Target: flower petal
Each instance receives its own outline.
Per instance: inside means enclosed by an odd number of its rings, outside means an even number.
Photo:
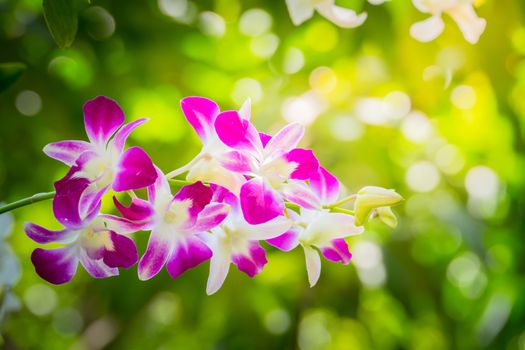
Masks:
[[[293,24],[297,26],[301,24],[312,17],[314,13],[314,7],[311,1],[299,0],[286,0],[286,4]]]
[[[244,174],[250,174],[256,172],[256,167],[253,158],[249,155],[245,153],[237,151],[232,151],[222,155],[219,157],[221,165],[228,170],[231,171]]]
[[[422,21],[414,23],[410,28],[410,35],[417,40],[421,42],[428,42],[433,40],[439,36],[443,31],[445,25],[440,15],[436,15]]]
[[[142,118],[129,123],[124,125],[116,132],[114,137],[111,142],[112,144],[119,153],[123,151],[126,140],[134,129],[143,124],[149,120],[148,118]]]
[[[246,182],[246,178],[242,174],[234,172],[223,167],[216,158],[208,159],[203,158],[198,161],[187,174],[186,180],[193,182],[196,181],[200,181],[217,184],[224,187],[237,194],[238,194],[242,185]]]
[[[221,141],[228,146],[238,150],[242,150],[247,151],[256,156],[259,154],[262,149],[262,145],[259,134],[254,126],[247,120],[242,119],[237,111],[227,111],[220,113],[215,121],[215,129]]]
[[[248,276],[253,277],[257,274],[261,272],[264,266],[267,262],[265,251],[260,245],[257,241],[250,241],[248,248],[248,255],[240,254],[234,254],[232,257],[232,262],[237,266],[240,271],[245,272]]]
[[[305,254],[306,265],[309,283],[312,288],[317,282],[320,276],[321,268],[321,264],[320,257],[317,251],[313,248],[309,246],[303,246]]]
[[[262,143],[263,147],[267,147],[266,146],[270,140],[271,140],[272,136],[265,133],[259,132],[259,136]]]
[[[187,270],[197,266],[203,262],[211,258],[212,252],[210,248],[202,241],[198,238],[190,238],[180,244],[178,244],[168,261],[166,267],[171,277],[175,279]]]
[[[41,226],[31,223],[25,223],[24,230],[27,236],[37,243],[44,244],[52,242],[58,242],[63,243],[67,242],[71,239],[71,235],[75,233],[70,230],[66,230],[68,229],[53,231],[55,230],[49,230]]]
[[[304,126],[298,123],[290,123],[277,132],[277,134],[270,139],[264,149],[264,152],[267,156],[275,154],[279,155],[283,153],[288,152],[295,148],[303,136],[304,134]]]
[[[304,182],[300,181],[295,181],[291,180],[284,184],[282,186],[281,192],[284,198],[291,202],[308,209],[322,209],[322,203],[318,197]]]
[[[204,207],[210,203],[213,194],[210,187],[206,186],[201,182],[197,182],[190,185],[184,186],[180,189],[174,197],[174,200],[181,201],[191,200],[191,205],[189,209],[190,215],[197,216],[204,208]]]
[[[100,189],[96,183],[91,183],[82,193],[79,199],[78,208],[79,214],[81,219],[93,216],[93,213],[98,213],[101,205],[101,201],[103,196],[108,190],[110,186],[106,186]]]
[[[42,151],[48,156],[54,159],[61,161],[69,166],[73,166],[78,158],[82,153],[87,151],[92,150],[92,146],[89,142],[72,140],[70,141],[63,141],[51,143],[47,144]]]
[[[153,184],[157,178],[157,172],[150,158],[144,150],[137,146],[127,149],[121,156],[114,181],[112,187],[117,192],[142,188]]]
[[[245,239],[256,241],[257,240],[265,240],[277,237],[289,230],[292,224],[291,220],[283,216],[279,216],[271,220],[260,224],[254,225],[247,224],[242,226],[242,233]]]
[[[140,222],[132,221],[128,219],[106,214],[102,214],[97,217],[100,218],[107,229],[115,232],[121,234],[127,234],[134,233],[138,231],[145,230],[149,229],[151,225],[150,221],[143,222],[145,221]]]
[[[92,277],[97,278],[105,278],[119,275],[119,271],[118,268],[107,266],[102,259],[94,259],[90,258],[85,250],[81,250],[80,255],[80,262],[85,269]]]
[[[330,246],[324,246],[319,248],[323,256],[327,259],[334,262],[340,262],[345,265],[349,263],[352,256],[353,255],[349,252],[348,245],[344,239],[335,239],[331,241]]]
[[[344,8],[333,4],[333,1],[324,1],[319,3],[316,8],[320,14],[338,26],[344,28],[354,28],[359,26],[363,24],[367,18],[367,14],[365,13],[358,14],[354,11],[350,9]]]
[[[113,200],[115,206],[124,218],[134,221],[144,221],[149,219],[155,214],[154,209],[149,202],[139,198],[133,198],[131,204],[127,207],[120,203],[114,195]]]
[[[209,134],[213,132],[215,120],[220,111],[219,108],[215,102],[209,99],[201,97],[186,97],[181,102],[181,107],[186,118],[201,139],[201,140],[205,141]]]
[[[295,148],[286,154],[286,158],[288,161],[296,164],[294,171],[290,175],[290,179],[307,180],[316,173],[319,167],[319,162],[315,156],[312,150],[303,149],[299,148]]]
[[[266,240],[267,243],[283,251],[287,252],[292,250],[297,247],[299,243],[298,239],[300,230],[296,227],[292,227],[291,229],[279,236],[271,239]]]
[[[247,222],[254,225],[266,222],[282,214],[284,209],[284,203],[280,195],[262,180],[260,179],[252,179],[243,185],[240,192],[240,200],[242,211]]]
[[[241,118],[246,120],[250,120],[251,116],[251,99],[248,97],[244,102],[239,110],[239,114],[241,117]]]
[[[118,104],[113,100],[103,96],[99,96],[85,103],[83,107],[84,115],[84,121],[87,134],[91,142],[96,145],[105,147],[109,139],[123,123],[125,118],[124,113]]]
[[[312,244],[315,244],[319,246],[325,245],[334,239],[339,238],[344,238],[353,235],[364,233],[364,227],[360,226],[355,226],[355,218],[350,215],[341,213],[321,212],[316,218],[308,227],[306,230],[305,236],[311,237]]]
[[[111,246],[106,248],[104,255],[103,260],[106,265],[110,267],[119,267],[128,268],[136,263],[138,259],[138,253],[134,242],[129,238],[111,231],[109,233],[109,237],[111,241]]]
[[[338,199],[339,195],[339,187],[340,185],[338,179],[332,174],[322,167],[319,167],[318,171],[310,177],[309,182],[311,188],[321,201],[322,204],[327,205],[333,203]]]
[[[54,183],[54,185],[56,192],[53,202],[53,209],[56,219],[66,227],[71,228],[80,227],[82,224],[82,220],[79,214],[79,201],[82,194],[89,184],[89,180],[82,178],[75,178],[74,176],[78,168],[76,167],[72,167],[66,176],[60,180]]]
[[[76,272],[78,264],[78,259],[72,247],[57,248],[59,249],[46,250],[39,248],[35,249],[32,254],[31,257],[32,262],[38,275],[45,280],[53,284],[62,284],[68,282],[72,279]]]
[[[473,6],[471,3],[461,3],[456,6],[447,13],[452,17],[459,27],[464,37],[469,43],[473,44],[477,43],[481,35],[484,31],[486,26],[486,20],[477,16]]]
[[[218,291],[223,284],[226,277],[228,273],[231,261],[231,256],[227,250],[219,249],[214,249],[213,254],[210,261],[210,270],[208,279],[207,283],[206,292],[209,295],[213,294]]]
[[[197,218],[195,225],[192,229],[195,232],[204,232],[209,230],[217,226],[227,217],[230,210],[230,206],[226,204],[220,203],[210,203],[200,212]]]
[[[144,281],[150,279],[160,271],[168,259],[172,251],[172,242],[170,232],[169,230],[164,230],[156,229],[151,232],[147,248],[145,253],[139,261],[138,270],[139,279]]]

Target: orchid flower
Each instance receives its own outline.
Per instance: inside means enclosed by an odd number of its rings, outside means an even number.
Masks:
[[[296,187],[302,187],[302,191],[296,191],[295,194],[301,193],[301,195],[289,196],[289,199],[301,205],[300,213],[289,212],[295,224],[289,231],[278,237],[266,241],[282,251],[290,251],[300,244],[304,250],[309,283],[311,287],[315,285],[319,279],[321,268],[321,261],[316,247],[327,260],[348,264],[352,256],[348,249],[348,246],[344,238],[353,235],[364,233],[364,227],[355,225],[355,216],[347,214],[331,212],[323,208],[337,201],[339,194],[339,182],[335,176],[331,174],[324,168],[320,167],[315,175],[309,179],[310,188],[304,182],[296,183]]]
[[[415,7],[420,11],[432,15],[427,19],[413,24],[410,29],[411,36],[420,41],[425,42],[431,41],[438,37],[443,32],[445,24],[442,18],[443,13],[448,14],[456,23],[463,34],[464,38],[471,44],[477,43],[486,26],[486,20],[477,16],[473,4],[474,0],[412,0]]]
[[[264,240],[274,238],[286,232],[291,227],[291,221],[282,215],[262,224],[252,225],[245,220],[240,207],[239,199],[226,189],[214,185],[214,201],[227,203],[231,209],[227,217],[206,236],[206,240],[213,253],[210,263],[210,274],[208,279],[206,293],[210,295],[216,292],[222,285],[228,273],[231,262],[240,270],[252,278],[261,271],[267,262],[265,251],[259,244],[259,240]]]
[[[357,14],[355,11],[335,5],[335,0],[286,0],[286,4],[291,18],[294,25],[299,25],[312,17],[315,11],[336,25],[343,28],[352,28],[357,27],[363,24],[367,17],[366,13]],[[374,5],[379,5],[387,0],[369,0],[368,2]]]
[[[64,181],[72,181],[77,184],[76,179],[85,179],[88,184],[79,199],[78,211],[81,216],[85,216],[97,206],[102,196],[111,188],[117,192],[141,188],[150,185],[155,181],[156,173],[151,160],[144,150],[138,147],[132,147],[124,151],[124,146],[127,138],[135,128],[147,121],[147,119],[140,119],[124,125],[124,113],[116,102],[106,97],[99,96],[87,102],[83,107],[85,128],[90,142],[71,140],[51,143],[44,147],[44,151],[47,155],[62,162],[71,167],[67,175],[59,181],[63,184],[56,185],[57,197],[67,195],[59,191],[61,187],[71,187],[63,185]]]
[[[140,280],[148,280],[157,274],[165,264],[169,274],[175,279],[187,270],[194,267],[207,260],[212,256],[212,252],[202,239],[202,234],[221,223],[228,214],[229,206],[223,203],[210,203],[212,196],[212,190],[200,182],[183,187],[175,196],[172,195],[168,182],[161,171],[157,169],[158,175],[156,182],[148,188],[148,201],[137,198],[133,199],[130,207],[125,207],[115,199],[115,204],[129,225],[127,226],[131,231],[144,230],[152,230],[146,252],[139,261],[138,272]]]
[[[241,175],[230,171],[221,166],[219,159],[221,155],[229,151],[228,147],[223,144],[218,137],[214,125],[215,121],[220,112],[219,108],[215,102],[209,99],[201,97],[186,97],[181,102],[181,107],[186,118],[199,137],[203,145],[202,149],[196,157],[186,165],[167,174],[168,179],[174,177],[184,172],[188,171],[186,178],[189,181],[200,181],[218,184],[227,188],[238,195],[241,185],[247,180]],[[245,120],[249,120],[250,116],[250,100],[247,100],[241,108],[240,113]]]
[[[47,250],[40,248],[35,249],[30,257],[38,275],[47,281],[54,284],[61,284],[70,281],[76,273],[79,261],[89,274],[96,278],[102,278],[119,275],[118,267],[128,268],[136,263],[138,259],[138,254],[134,242],[129,238],[112,229],[114,217],[110,215],[99,215],[100,204],[91,212],[84,217],[79,216],[79,212],[75,205],[79,201],[84,185],[73,186],[81,190],[74,192],[70,192],[69,201],[61,201],[62,208],[57,209],[62,214],[56,217],[65,227],[61,230],[53,231],[32,223],[25,223],[25,232],[33,240],[38,243],[45,244],[53,242],[64,244],[63,247]],[[82,182],[82,179],[76,179],[72,182]]]
[[[236,111],[228,111],[218,114],[215,123],[215,129],[221,141],[234,150],[222,156],[221,161],[222,167],[252,178],[242,186],[240,192],[240,201],[242,210],[247,221],[251,224],[259,224],[270,220],[282,214],[284,209],[284,203],[280,192],[288,179],[294,179],[306,180],[316,171],[320,164],[311,150],[295,148],[304,134],[304,127],[297,123],[291,123],[283,128],[273,137],[258,133],[254,126],[247,120],[242,118]]]

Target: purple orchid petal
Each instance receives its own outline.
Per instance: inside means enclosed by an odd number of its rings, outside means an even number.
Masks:
[[[143,124],[149,120],[148,118],[142,118],[126,124],[116,132],[112,142],[117,151],[120,153],[124,148],[125,143],[128,137],[134,129]]]
[[[35,249],[32,254],[31,257],[32,262],[38,275],[45,280],[53,284],[62,284],[68,282],[72,279],[76,272],[78,264],[78,259],[74,252],[72,247],[57,248],[59,249],[46,250],[39,248]]]
[[[293,227],[290,230],[279,236],[271,239],[266,240],[267,243],[271,245],[280,250],[287,252],[292,250],[297,247],[299,243],[298,239],[299,233],[297,228]]]
[[[207,139],[208,135],[213,132],[215,120],[220,111],[218,105],[213,101],[209,99],[201,97],[186,97],[181,102],[181,107],[186,118],[203,142]]]
[[[71,230],[63,229],[65,230],[49,230],[41,226],[31,223],[25,223],[24,230],[27,236],[34,241],[41,244],[46,244],[52,242],[67,242],[71,237]]]
[[[92,150],[92,146],[89,142],[72,140],[70,141],[63,141],[51,143],[47,144],[42,151],[48,156],[54,159],[61,161],[69,166],[73,166],[81,154],[87,151]]]
[[[292,162],[297,164],[295,170],[290,174],[290,178],[294,179],[303,180],[307,180],[316,173],[319,167],[319,162],[311,150],[296,148],[286,154],[286,158],[288,162]]]
[[[272,136],[262,132],[259,132],[259,136],[263,147],[266,147],[269,141],[271,140]]]
[[[96,145],[105,147],[109,139],[123,123],[125,118],[124,113],[117,103],[113,100],[103,96],[99,96],[85,103],[83,107],[84,115],[84,121],[87,134],[91,142]]]
[[[302,207],[309,209],[322,209],[322,204],[317,196],[313,192],[304,182],[300,181],[294,181],[292,180],[287,183],[282,185],[282,189],[281,192],[284,198],[291,202],[295,203]]]
[[[79,199],[78,208],[80,218],[85,219],[86,217],[93,216],[93,213],[98,213],[101,205],[101,200],[103,196],[108,190],[110,186],[106,186],[99,190],[96,183],[91,183],[82,193]]]
[[[210,203],[200,212],[198,216],[195,225],[191,228],[195,232],[204,232],[209,230],[217,226],[227,217],[230,210],[230,206],[226,204],[220,203]]]
[[[299,142],[304,134],[304,126],[298,123],[291,123],[282,128],[277,134],[270,139],[265,148],[264,151],[266,155],[281,154],[289,151],[296,147]]]
[[[284,209],[284,203],[280,195],[262,180],[260,179],[252,179],[243,185],[240,192],[240,202],[243,214],[247,222],[254,225],[266,222],[282,214]]]
[[[335,239],[331,241],[331,245],[329,246],[320,247],[320,250],[323,256],[327,259],[334,262],[340,262],[345,265],[349,263],[352,255],[349,251],[347,243],[344,239]]]
[[[122,154],[115,179],[112,186],[114,190],[118,192],[146,187],[154,183],[157,178],[157,172],[150,158],[144,150],[136,146],[128,149]]]
[[[53,208],[54,214],[58,221],[64,225],[65,227],[72,228],[80,227],[82,224],[82,220],[79,213],[79,202],[82,194],[89,184],[89,180],[82,178],[75,178],[74,176],[78,168],[73,166],[63,179],[62,179],[54,183],[54,185],[56,192],[53,202]]]
[[[154,166],[156,170],[157,176],[156,180],[153,184],[147,187],[148,199],[150,203],[154,203],[156,199],[157,195],[164,196],[171,196],[171,189],[169,183],[164,174],[158,167]]]
[[[129,238],[111,231],[109,233],[109,237],[112,243],[110,250],[106,247],[104,254],[103,260],[106,265],[110,267],[119,267],[128,268],[136,263],[138,259],[138,253],[134,242]]]
[[[238,150],[245,150],[256,156],[260,153],[262,146],[259,134],[254,126],[247,120],[241,118],[237,111],[226,111],[219,114],[215,122],[215,129],[221,141],[228,146]]]
[[[317,195],[325,205],[333,203],[338,199],[339,195],[339,183],[338,179],[324,168],[323,167],[319,167],[318,171],[310,178],[309,182],[312,189]]]
[[[174,200],[180,201],[191,200],[191,206],[189,210],[191,216],[195,217],[203,210],[205,206],[209,204],[212,198],[213,193],[210,187],[206,186],[201,182],[196,182],[196,183],[182,187],[179,191],[174,197]]]
[[[154,209],[151,203],[142,199],[138,198],[133,198],[131,204],[127,207],[120,203],[114,195],[113,201],[117,209],[123,217],[132,221],[144,221],[150,219],[155,213]]]
[[[86,251],[81,250],[80,255],[80,262],[85,269],[92,277],[97,278],[105,278],[119,275],[118,268],[107,266],[102,259],[93,259],[89,257]]]
[[[169,259],[166,266],[168,272],[173,279],[175,279],[187,270],[197,266],[203,262],[211,258],[212,252],[210,248],[202,241],[198,238],[190,238],[178,245]]]
[[[221,155],[220,160],[221,165],[225,168],[231,171],[244,174],[248,174],[255,173],[256,169],[253,158],[247,154],[237,151],[233,151],[225,154]]]
[[[120,234],[127,234],[134,233],[138,231],[150,229],[151,227],[151,220],[143,221],[136,222],[128,219],[106,214],[103,214],[98,216],[104,223],[107,229],[116,232]]]
[[[171,232],[167,230],[166,231],[158,230],[153,230],[150,235],[149,242],[145,253],[139,261],[138,270],[139,279],[144,281],[150,279],[160,271],[168,259],[172,251],[172,247]]]
[[[245,272],[248,276],[253,277],[257,274],[261,272],[264,266],[267,262],[265,251],[260,245],[257,241],[250,241],[248,249],[248,255],[237,254],[232,256],[232,262],[237,266],[240,271]]]

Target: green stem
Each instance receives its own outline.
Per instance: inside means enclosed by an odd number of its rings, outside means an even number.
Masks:
[[[0,214],[25,206],[38,202],[46,200],[51,199],[54,197],[55,193],[54,190],[53,192],[39,193],[34,195],[0,207]]]

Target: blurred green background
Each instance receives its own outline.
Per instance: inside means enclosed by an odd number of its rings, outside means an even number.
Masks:
[[[266,245],[270,262],[257,278],[250,279],[233,267],[222,289],[210,298],[204,293],[209,264],[205,263],[174,281],[163,271],[148,283],[137,281],[135,266],[115,278],[95,281],[82,268],[71,283],[57,287],[38,278],[28,257],[37,245],[24,235],[22,225],[26,220],[57,229],[49,201],[16,210],[14,230],[6,242],[18,258],[22,274],[13,288],[21,306],[1,324],[0,348],[14,349],[525,349],[525,226],[525,1],[477,1],[479,15],[488,20],[487,29],[476,46],[469,45],[449,17],[444,34],[432,43],[422,44],[409,37],[410,24],[428,17],[418,12],[408,0],[394,0],[378,7],[357,0],[337,1],[341,5],[369,12],[364,26],[354,29],[339,29],[318,15],[298,28],[292,25],[284,0],[160,0],[156,1],[94,0],[80,11],[78,36],[70,49],[57,49],[45,25],[40,0],[0,0],[0,62],[24,62],[28,67],[21,78],[0,96],[0,201],[7,202],[52,189],[52,183],[64,175],[66,167],[44,155],[41,150],[49,142],[67,139],[85,139],[81,104],[99,94],[118,100],[130,121],[143,116],[152,119],[133,134],[128,143],[141,145],[165,172],[181,166],[199,151],[200,143],[180,112],[179,100],[186,95],[200,95],[214,99],[225,109],[237,109],[248,96],[253,102],[253,122],[264,132],[275,132],[287,122],[298,121],[310,126],[301,146],[313,148],[323,165],[335,173],[351,193],[368,184],[397,189],[407,200],[396,208],[401,224],[394,230],[372,221],[364,235],[348,239],[354,258],[348,267],[323,261],[321,280],[312,290],[308,287],[302,250],[284,254]],[[140,252],[144,251],[147,233],[136,234]]]

